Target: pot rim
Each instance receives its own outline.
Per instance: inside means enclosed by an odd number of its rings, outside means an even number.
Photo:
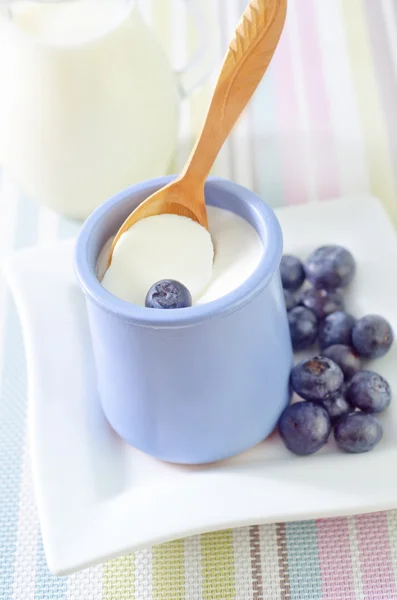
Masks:
[[[102,286],[96,275],[96,266],[97,256],[92,260],[92,246],[101,223],[114,208],[130,200],[133,196],[147,192],[146,196],[170,182],[175,176],[167,176],[148,180],[126,188],[99,206],[85,221],[76,242],[75,255],[75,269],[79,283],[87,298],[101,309],[127,322],[137,326],[153,328],[173,328],[193,326],[215,317],[222,317],[243,307],[259,294],[268,284],[277,270],[281,259],[283,244],[281,227],[272,209],[257,195],[243,186],[219,177],[209,177],[205,186],[231,194],[243,202],[249,204],[255,221],[254,225],[264,245],[264,252],[256,269],[239,287],[224,296],[210,302],[184,309],[169,311],[156,310],[131,304],[116,297]]]

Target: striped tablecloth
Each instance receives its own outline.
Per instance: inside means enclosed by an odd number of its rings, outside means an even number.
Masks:
[[[0,290],[0,600],[123,600],[131,599],[194,600],[209,599],[346,600],[397,600],[397,512],[311,522],[270,525],[201,536],[153,548],[67,578],[57,579],[47,570],[35,507],[26,434],[26,376],[23,343],[17,313],[2,279]],[[344,194],[371,192],[380,198],[397,225],[397,0],[290,0],[286,28],[273,62],[252,103],[217,161],[216,172],[254,188],[273,206],[319,200]],[[0,208],[0,253],[75,235],[79,226],[46,211],[18,193],[12,184],[4,180]],[[187,25],[179,0],[141,0],[146,14],[158,31],[171,56],[179,58],[187,49]],[[235,21],[244,8],[245,0],[199,0],[207,13],[213,38],[207,59],[218,64]],[[173,168],[177,168],[186,156],[187,142],[199,127],[211,88],[209,84],[198,96],[182,104],[181,143]]]

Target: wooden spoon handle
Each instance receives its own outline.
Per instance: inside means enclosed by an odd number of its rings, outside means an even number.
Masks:
[[[261,80],[270,62],[278,43],[284,24],[286,13],[286,0],[251,0],[237,27],[236,32],[227,52],[203,128],[181,177],[190,179],[196,184],[205,182],[220,150],[241,113],[249,101]]]

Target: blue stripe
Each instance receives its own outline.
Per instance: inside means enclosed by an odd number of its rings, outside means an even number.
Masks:
[[[291,600],[321,600],[323,596],[322,590],[319,555],[318,550],[316,530],[316,525],[314,521],[290,523],[286,525],[286,534]]]
[[[0,396],[0,529],[0,598],[6,600],[11,599],[14,579],[14,565],[18,530],[19,500],[21,477],[21,467],[25,435],[26,389],[27,390],[25,357],[21,330],[16,308],[9,294],[6,305],[4,340],[4,360],[1,373]],[[17,249],[34,244],[37,237],[37,207],[26,198],[22,198],[19,203],[14,242],[14,248]]]
[[[36,561],[35,595],[35,599],[40,600],[46,599],[51,600],[65,600],[67,593],[67,577],[62,578],[56,577],[49,572],[46,561],[42,539],[39,533]]]
[[[12,597],[12,589],[14,578],[14,565],[17,539],[19,504],[19,494],[21,478],[21,463],[23,451],[25,428],[26,388],[26,367],[21,330],[16,309],[10,297],[7,302],[5,331],[4,342],[6,350],[4,358],[0,396],[1,417],[0,426],[0,535],[0,598],[7,600]]]

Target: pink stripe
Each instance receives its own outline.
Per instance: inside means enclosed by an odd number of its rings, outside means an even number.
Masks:
[[[307,201],[308,195],[308,183],[305,177],[306,170],[304,160],[304,153],[302,149],[302,138],[299,132],[300,121],[297,95],[294,83],[294,77],[288,26],[285,27],[278,47],[274,56],[272,65],[276,98],[276,107],[278,121],[277,125],[281,154],[285,176],[284,183],[285,204],[297,204]]]
[[[383,598],[387,598],[387,600],[397,600],[397,591],[396,582],[394,576],[392,558],[390,548],[388,525],[386,512],[377,514],[356,516],[356,527],[361,566],[364,596],[366,600],[375,600]]]
[[[346,519],[329,519],[317,521],[316,526],[322,586],[322,600],[334,600],[337,598],[353,598],[355,594],[348,526]]]
[[[320,42],[318,38],[318,28],[315,18],[314,0],[306,0],[299,3],[297,11],[300,34],[300,41],[304,81],[308,108],[308,116],[311,127],[311,135],[313,154],[313,161],[315,165],[315,178],[317,185],[317,195],[320,200],[340,195],[340,191],[335,144],[333,136],[331,114],[324,77],[324,69],[322,63]]]

